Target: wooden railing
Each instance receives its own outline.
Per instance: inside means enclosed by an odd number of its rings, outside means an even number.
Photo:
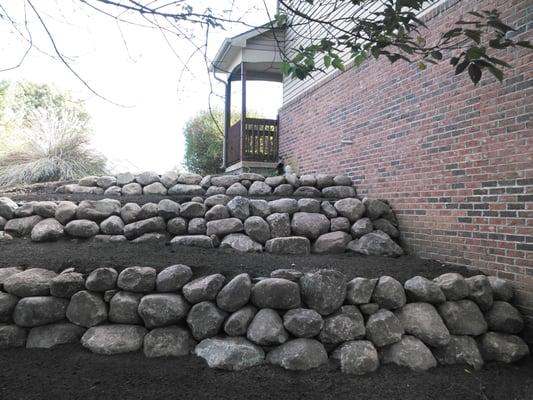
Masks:
[[[246,118],[243,129],[241,131],[241,120],[229,128],[226,146],[227,146],[227,159],[226,164],[230,165],[239,161],[278,162],[278,120],[269,119]],[[240,146],[241,144],[240,136],[243,131],[242,150]]]

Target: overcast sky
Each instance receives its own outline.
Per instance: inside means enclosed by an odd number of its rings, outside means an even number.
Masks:
[[[203,58],[198,54],[187,62],[188,70],[183,71],[183,61],[189,58],[194,49],[189,41],[167,35],[166,39],[160,31],[122,24],[83,5],[77,0],[34,0],[62,52],[68,57],[73,68],[100,94],[123,107],[118,106],[95,96],[58,61],[43,53],[53,53],[50,42],[31,9],[26,10],[34,42],[39,49],[33,47],[20,68],[0,73],[0,79],[15,80],[22,79],[52,84],[85,100],[93,122],[95,147],[108,157],[110,165],[116,172],[127,170],[154,170],[160,172],[182,165],[184,143],[182,131],[185,122],[199,111],[207,108],[210,89],[208,76]],[[282,97],[280,85],[271,83],[250,83],[248,87],[248,108],[274,117],[281,104]],[[26,48],[26,44],[19,36],[8,29],[9,25],[0,20],[0,70],[17,64]],[[216,0],[217,7],[229,9],[236,2],[247,9],[236,10],[234,15],[240,15],[246,10],[246,21],[258,25],[268,20],[264,7],[265,3],[273,10],[275,0],[254,0],[248,1]],[[227,31],[211,32],[208,54],[212,57],[226,36],[232,36],[247,29],[242,26],[230,26]],[[23,1],[12,1],[9,9],[19,22],[23,22]],[[215,91],[219,96],[211,96],[212,105],[222,107],[223,86],[213,81]],[[201,33],[197,29],[188,32],[195,43],[201,43]],[[214,4],[208,1],[195,0],[191,4]]]

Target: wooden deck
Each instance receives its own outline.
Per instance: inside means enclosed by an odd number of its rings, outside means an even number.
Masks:
[[[229,128],[226,146],[226,163],[228,166],[240,161],[278,162],[278,121],[273,119],[245,118],[244,127],[241,120]]]

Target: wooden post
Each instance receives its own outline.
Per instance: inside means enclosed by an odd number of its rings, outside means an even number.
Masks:
[[[231,85],[232,79],[231,73],[225,86],[225,99],[224,122],[224,129],[223,152],[223,163],[222,167],[225,168],[227,167],[227,148],[228,136],[231,123]]]
[[[243,162],[245,153],[244,148],[245,144],[246,122],[246,70],[245,63],[241,61],[241,84],[242,88],[241,121],[240,146],[240,158]]]

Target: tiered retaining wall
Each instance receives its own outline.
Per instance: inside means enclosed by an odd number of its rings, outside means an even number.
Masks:
[[[425,370],[441,364],[465,364],[478,370],[487,361],[515,362],[530,353],[520,335],[524,325],[520,313],[509,303],[513,296],[513,289],[506,281],[481,275],[465,278],[455,273],[444,274],[431,281],[418,275],[403,284],[386,275],[376,279],[356,278],[348,282],[342,273],[332,270],[322,270],[304,275],[297,270],[276,270],[267,278],[251,278],[246,272],[227,280],[221,273],[192,279],[192,270],[184,265],[173,265],[159,272],[150,267],[130,267],[119,272],[111,268],[97,268],[86,277],[70,269],[59,274],[43,269],[20,270],[11,267],[0,271],[0,347],[48,348],[59,344],[79,342],[93,353],[113,354],[142,350],[147,357],[178,356],[193,353],[205,359],[210,367],[238,370],[268,362],[290,370],[304,370],[317,367],[332,358],[345,373],[362,374],[373,372],[382,364],[392,363],[416,370]]]

